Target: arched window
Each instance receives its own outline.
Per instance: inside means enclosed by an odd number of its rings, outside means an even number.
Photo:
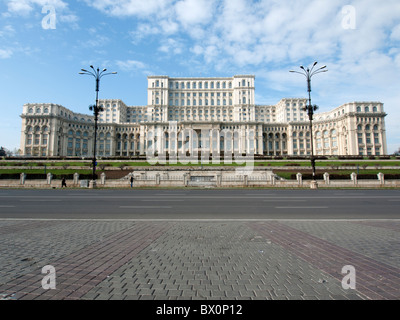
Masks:
[[[357,106],[357,112],[361,112],[361,107],[359,106]]]

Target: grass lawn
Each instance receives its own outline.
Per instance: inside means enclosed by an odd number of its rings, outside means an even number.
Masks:
[[[45,172],[44,168],[42,169],[0,169],[0,174],[18,174],[22,173],[31,174],[42,174],[46,173],[46,174],[50,173],[58,175],[65,175],[77,173],[82,174],[91,174],[93,170],[77,170],[71,169],[67,170],[61,169],[60,170],[56,169],[46,170]]]
[[[349,166],[358,166],[361,168],[364,166],[374,167],[379,166],[379,167],[396,166],[400,167],[400,160],[344,160],[340,161],[330,160],[316,160],[316,167]],[[91,165],[91,160],[86,161],[58,162],[51,161],[35,162],[29,162],[25,163],[20,161],[0,161],[0,166],[20,166],[41,169],[47,167],[59,167],[66,170],[70,167],[86,167],[89,169]],[[311,162],[307,160],[296,161],[284,160],[266,160],[264,161],[255,161],[253,165],[257,166],[280,167],[290,166],[309,167]],[[98,167],[105,166],[115,167],[128,166],[149,167],[153,165],[148,162],[144,161],[137,162],[129,161],[106,161],[98,160]],[[214,163],[210,160],[208,164],[201,164],[200,161],[193,163],[161,164],[161,166],[237,166],[246,165],[242,162],[233,160],[232,163],[226,163],[225,165],[223,161],[219,163]]]

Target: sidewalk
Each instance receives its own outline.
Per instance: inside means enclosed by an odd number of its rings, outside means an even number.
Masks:
[[[66,299],[71,300],[228,300],[287,300],[336,300],[340,299],[357,300],[400,300],[400,222],[378,221],[296,221],[198,222],[155,221],[151,222],[115,221],[0,220],[0,300]],[[347,265],[355,266],[356,274],[356,289],[344,289],[342,268]],[[55,267],[56,289],[44,290],[41,282],[48,274],[42,274],[42,268],[48,265]]]

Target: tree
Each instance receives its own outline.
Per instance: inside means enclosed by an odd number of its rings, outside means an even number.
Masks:
[[[8,148],[1,147],[0,150],[0,156],[3,157],[9,157],[13,156],[13,152],[7,149]]]

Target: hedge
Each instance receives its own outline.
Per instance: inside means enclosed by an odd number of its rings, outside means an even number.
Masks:
[[[20,179],[20,173],[14,173],[10,174],[0,174],[0,180],[16,180]],[[44,180],[48,179],[46,174],[26,174],[26,180]],[[74,174],[53,174],[52,180],[60,180],[64,178],[64,177],[68,180],[73,180],[74,178]],[[80,174],[79,176],[79,180],[92,180],[92,174]],[[96,173],[95,178],[98,179],[98,175]]]
[[[351,179],[350,174],[330,174],[329,177],[330,180],[349,180]],[[378,178],[376,174],[360,174],[356,176],[358,180],[377,180]],[[395,180],[400,179],[400,174],[386,174],[385,173],[384,178],[388,180]],[[303,180],[311,180],[312,178],[312,174],[303,174],[302,177]],[[323,174],[316,174],[316,179],[321,180],[325,179],[324,178]],[[297,180],[297,174],[291,174],[290,178],[292,179],[290,180]]]

